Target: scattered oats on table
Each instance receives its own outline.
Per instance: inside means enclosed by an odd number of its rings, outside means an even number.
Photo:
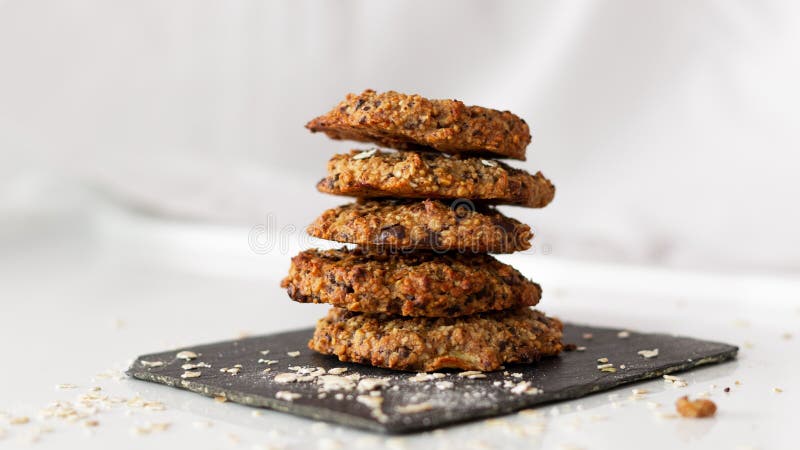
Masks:
[[[189,360],[197,358],[198,356],[195,352],[191,351],[181,351],[176,354],[176,358],[180,359]]]
[[[203,362],[202,362],[195,363],[185,363],[180,367],[184,370],[191,370],[201,368],[211,368],[211,365],[208,364]]]
[[[299,377],[296,373],[288,372],[282,372],[284,373],[279,373],[274,376],[273,381],[279,383],[289,383],[296,382]]]
[[[422,403],[402,405],[395,408],[395,411],[401,414],[411,414],[418,413],[426,411],[433,409],[433,405],[427,401]]]
[[[29,417],[25,416],[17,416],[9,419],[8,423],[12,425],[21,425],[28,424],[30,421]]]
[[[460,377],[465,377],[469,379],[486,378],[486,376],[483,372],[472,370],[468,371],[465,371],[458,373],[459,378]]]
[[[658,356],[659,352],[658,348],[657,348],[650,350],[644,349],[637,352],[637,354],[647,359],[653,358]]]
[[[143,366],[149,368],[153,368],[165,366],[163,361],[151,361],[141,360],[140,363]]]
[[[455,385],[450,381],[439,381],[435,383],[436,388],[440,390],[452,389],[451,388]]]
[[[290,402],[295,400],[301,397],[301,394],[296,393],[288,391],[278,391],[275,395],[276,398],[282,400],[288,401]]]

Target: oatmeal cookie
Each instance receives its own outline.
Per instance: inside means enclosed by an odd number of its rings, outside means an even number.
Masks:
[[[476,206],[469,202],[458,200],[449,205],[439,200],[407,201],[394,200],[370,200],[345,205],[327,210],[307,228],[307,232],[314,237],[346,243],[380,247],[393,250],[420,250],[424,249],[442,251],[448,250],[477,253],[509,253],[530,249],[531,230],[529,226],[503,215],[490,207]]]
[[[400,370],[431,371],[447,368],[487,371],[498,370],[504,363],[528,363],[538,361],[541,357],[557,355],[562,349],[562,324],[558,319],[546,317],[543,313],[527,308],[523,308],[452,318],[438,318],[408,317],[356,313],[333,307],[326,316],[318,321],[315,332],[309,343],[309,348],[321,353],[335,355],[341,360]]]
[[[526,279],[520,272],[486,254],[437,253],[422,251],[407,254],[371,251],[363,248],[322,251],[315,249],[305,250],[293,258],[289,274],[281,283],[293,300],[303,303],[326,303],[352,311],[372,313],[386,313],[407,316],[454,317],[489,311],[535,305],[541,297],[541,286]]]
[[[328,113],[310,121],[306,127],[313,132],[323,132],[333,139],[344,139],[365,142],[372,142],[382,146],[404,150],[427,148],[449,153],[466,153],[525,160],[525,150],[531,139],[529,127],[521,118],[507,111],[500,111],[477,106],[467,106],[459,100],[430,100],[417,95],[408,95],[391,91],[380,93],[370,90],[366,90],[359,95],[350,94]]]
[[[328,164],[328,175],[317,184],[318,190],[329,194],[365,197],[433,198],[448,199],[464,198],[483,201],[495,204],[509,204],[536,208],[546,206],[554,198],[555,186],[539,172],[533,175],[523,170],[513,168],[501,162],[471,157],[451,157],[431,152],[382,152],[377,150],[359,151],[354,150],[347,154],[335,154]]]

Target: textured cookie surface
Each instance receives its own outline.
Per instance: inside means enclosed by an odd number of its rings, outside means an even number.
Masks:
[[[451,199],[464,198],[498,204],[509,204],[530,207],[544,207],[553,199],[555,191],[553,184],[539,172],[533,175],[523,170],[513,168],[501,162],[472,157],[448,156],[440,153],[428,152],[383,152],[376,150],[358,151],[354,150],[347,154],[335,154],[328,164],[328,175],[317,184],[318,190],[326,193],[359,197],[383,197]]]
[[[476,207],[471,203],[457,200],[450,204],[437,200],[408,201],[388,200],[370,200],[341,206],[327,210],[306,229],[311,236],[324,239],[367,246],[376,246],[394,250],[449,250],[470,253],[510,253],[530,248],[531,228],[488,207]]]
[[[407,95],[391,91],[379,93],[369,89],[359,94],[348,94],[346,98],[329,112],[310,121],[306,127],[313,132],[323,132],[333,139],[343,139],[375,143],[382,146],[404,150],[427,148],[449,153],[467,153],[525,160],[525,149],[531,140],[529,127],[521,118],[507,111],[500,111],[477,106],[468,106],[457,100],[430,100],[417,95]]]
[[[562,350],[562,324],[558,319],[546,317],[543,313],[528,308],[524,308],[452,318],[440,318],[406,317],[355,313],[339,308],[332,308],[326,317],[319,320],[314,334],[308,347],[320,353],[335,355],[341,360],[400,370],[433,371],[445,368],[487,371],[498,370],[504,363],[528,363],[537,361],[542,357],[556,355]]]
[[[326,303],[352,311],[372,313],[387,313],[406,316],[453,317],[489,311],[535,305],[541,297],[541,287],[527,279],[511,266],[504,264],[487,254],[436,253],[423,251],[404,254],[371,251],[361,248],[343,249],[322,251],[314,249],[304,251],[293,258],[289,274],[281,283],[293,300],[304,303]]]

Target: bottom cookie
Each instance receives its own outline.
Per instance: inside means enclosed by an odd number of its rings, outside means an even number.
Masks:
[[[546,356],[554,356],[561,352],[562,323],[558,319],[546,317],[543,313],[529,308],[521,308],[454,318],[399,317],[393,315],[356,313],[333,307],[325,317],[319,320],[313,337],[308,344],[309,348],[318,352],[337,356],[340,360],[399,370],[432,371],[447,368],[487,371],[498,370],[504,363],[532,363]]]

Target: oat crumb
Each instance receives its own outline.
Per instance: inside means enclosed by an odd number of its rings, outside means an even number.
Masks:
[[[13,417],[9,419],[9,424],[14,425],[21,425],[28,424],[30,421],[29,417],[25,416],[16,416],[18,417]]]
[[[659,353],[659,350],[660,349],[656,348],[651,350],[644,349],[637,352],[637,354],[647,359],[653,358],[657,357]]]
[[[184,370],[191,370],[201,368],[211,368],[211,365],[208,364],[203,362],[202,362],[195,363],[185,363],[180,367]]]
[[[143,366],[149,368],[153,368],[165,366],[163,361],[151,361],[141,360],[140,363]]]
[[[455,385],[450,381],[439,381],[435,383],[436,388],[440,390],[445,390],[450,389]]]
[[[275,394],[275,398],[291,402],[301,397],[301,395],[300,394],[288,391],[279,391]]]
[[[182,351],[176,354],[176,358],[180,359],[189,360],[197,358],[198,356],[195,352],[191,351]]]
[[[433,409],[433,405],[427,401],[422,403],[403,405],[396,407],[395,411],[401,414],[412,414],[427,411]]]
[[[289,383],[296,382],[298,378],[298,374],[289,372],[285,372],[276,374],[272,381],[279,383]]]
[[[465,377],[469,379],[486,378],[485,374],[479,371],[472,370],[470,371],[465,371],[458,373],[459,378],[460,377]]]

